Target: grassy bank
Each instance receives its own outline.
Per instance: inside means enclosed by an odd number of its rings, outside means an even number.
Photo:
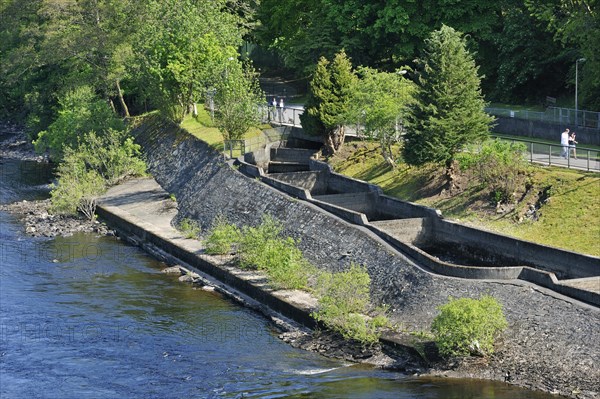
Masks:
[[[214,148],[219,151],[223,151],[224,147],[223,137],[220,131],[216,127],[209,114],[205,109],[199,109],[197,118],[189,115],[185,118],[180,126],[198,138],[204,141]],[[261,129],[271,128],[267,125],[259,128],[251,128],[243,138],[247,139],[253,138],[261,135]]]
[[[528,177],[529,189],[524,191],[510,207],[500,208],[491,202],[485,189],[474,185],[468,181],[463,182],[460,189],[450,192],[444,189],[445,182],[443,169],[433,166],[416,168],[401,164],[394,170],[386,163],[373,143],[354,142],[346,144],[343,150],[329,161],[337,172],[379,185],[386,194],[405,200],[440,209],[446,218],[459,220],[463,223],[530,241],[600,257],[600,174],[551,167],[531,166]]]

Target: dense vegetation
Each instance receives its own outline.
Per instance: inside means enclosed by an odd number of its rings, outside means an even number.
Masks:
[[[322,55],[330,59],[343,48],[355,64],[391,71],[406,65],[414,67],[413,60],[417,58],[428,35],[445,24],[465,34],[484,78],[483,88],[488,101],[541,103],[547,96],[559,97],[568,93],[572,99],[575,74],[575,60],[586,57],[586,62],[580,65],[579,88],[582,108],[600,110],[600,58],[597,50],[600,34],[600,14],[597,1],[535,0],[499,0],[449,1],[443,0],[408,1],[349,0],[262,0],[258,8],[258,17],[261,23],[252,35],[264,47],[274,50],[284,64],[301,76],[309,75]]]

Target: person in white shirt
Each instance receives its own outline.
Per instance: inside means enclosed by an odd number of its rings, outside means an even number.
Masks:
[[[561,145],[562,147],[561,156],[566,159],[568,157],[569,153],[569,132],[570,132],[568,128],[567,127],[565,131],[561,133]]]

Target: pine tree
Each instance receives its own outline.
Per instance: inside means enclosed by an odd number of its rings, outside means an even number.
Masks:
[[[447,167],[451,165],[454,155],[467,144],[480,141],[487,137],[493,118],[486,114],[484,110],[485,103],[481,92],[479,70],[467,48],[462,34],[443,24],[439,31],[434,31],[426,42],[423,58],[419,62],[421,67],[418,79],[419,88],[415,108],[405,140],[403,154],[406,162],[413,165],[418,165],[430,162],[445,162]]]
[[[352,70],[352,65],[345,53],[341,51],[335,55],[334,60],[330,62],[322,56],[318,63],[310,87],[309,97],[305,105],[306,111],[301,118],[302,125],[308,133],[322,136],[329,153],[333,154],[340,148],[344,141],[344,124],[351,98],[351,90],[356,77]]]

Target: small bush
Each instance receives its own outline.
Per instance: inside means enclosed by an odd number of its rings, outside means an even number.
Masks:
[[[272,251],[268,247],[273,247],[283,229],[281,223],[268,215],[264,215],[261,224],[256,227],[244,227],[242,230],[242,235],[239,246],[238,255],[240,266],[244,268],[258,268],[267,263],[267,259]]]
[[[493,354],[495,339],[508,325],[502,310],[502,305],[494,298],[488,295],[484,295],[479,299],[464,298],[452,299],[446,304],[439,307],[440,313],[433,321],[432,328],[440,354],[444,356],[466,356],[471,354],[485,356]]]
[[[191,239],[196,239],[200,235],[201,229],[196,221],[192,220],[188,218],[185,218],[180,221],[179,226],[179,230],[183,233],[186,238]]]
[[[95,219],[96,199],[105,192],[105,180],[95,170],[87,170],[83,162],[72,156],[73,151],[69,149],[65,154],[65,161],[59,165],[57,173],[59,178],[58,185],[54,186],[51,192],[51,203],[50,212],[57,214],[75,214],[80,211],[87,219],[91,220]]]
[[[229,223],[225,217],[219,216],[214,221],[211,229],[205,241],[206,253],[211,255],[224,254],[230,254],[234,245],[240,242],[241,236],[240,230],[234,225]]]
[[[340,333],[345,339],[353,339],[366,344],[372,344],[378,341],[380,334],[380,329],[389,325],[389,321],[383,314],[383,309],[377,309],[375,317],[366,316],[370,313],[370,277],[365,267],[353,264],[348,271],[336,273],[321,273],[317,280],[316,293],[319,298],[318,309],[312,315],[315,319],[322,322],[329,328]]]
[[[291,237],[281,238],[282,225],[270,216],[265,216],[258,227],[246,227],[242,231],[238,252],[239,265],[243,268],[251,268],[266,271],[273,283],[280,287],[290,289],[302,289],[307,287],[309,275],[312,267],[297,247],[297,242]]]
[[[456,159],[459,163],[461,170],[473,170],[479,181],[489,187],[492,201],[496,203],[505,202],[510,202],[513,198],[513,194],[522,183],[524,184],[524,177],[529,167],[529,165],[525,157],[526,149],[525,145],[521,143],[513,143],[503,140],[497,139],[495,140],[487,140],[479,146],[471,146],[465,151],[456,155]]]

